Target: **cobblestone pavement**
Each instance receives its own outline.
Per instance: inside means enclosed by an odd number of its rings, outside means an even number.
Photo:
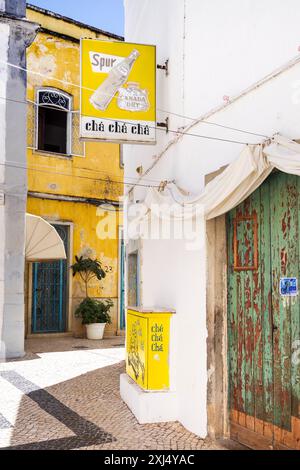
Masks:
[[[178,423],[168,423],[149,425],[140,425],[120,398],[119,391],[119,376],[124,370],[124,347],[122,338],[104,339],[98,342],[71,338],[38,338],[27,341],[27,353],[25,359],[0,363],[0,447],[14,449],[108,449],[137,450],[141,449],[156,450],[165,449],[169,450],[220,449],[231,448],[225,442],[219,443],[200,439],[186,430]]]

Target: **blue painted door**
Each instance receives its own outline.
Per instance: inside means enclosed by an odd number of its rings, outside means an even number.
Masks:
[[[128,285],[127,298],[129,307],[139,306],[140,304],[139,268],[140,263],[139,260],[139,254],[137,250],[136,252],[128,254]]]
[[[32,318],[32,333],[54,333],[65,332],[67,328],[68,273],[68,265],[67,260],[59,260],[61,261],[33,263],[33,285]],[[69,230],[68,226],[62,225],[53,225],[64,242],[67,254],[68,254]]]
[[[120,330],[124,330],[126,325],[125,324],[125,248],[124,239],[121,240],[120,265]]]

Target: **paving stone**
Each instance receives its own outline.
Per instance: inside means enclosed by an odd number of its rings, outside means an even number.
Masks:
[[[11,423],[0,413],[0,429],[8,429],[12,427]]]
[[[23,360],[0,363],[0,392],[4,381],[16,389],[22,397],[21,401],[4,394],[4,399],[15,417],[15,422],[9,423],[0,413],[0,428],[11,428],[10,449],[74,449],[97,450],[103,449],[146,450],[167,450],[226,449],[226,442],[218,443],[209,440],[205,441],[190,433],[179,422],[140,425],[119,396],[119,377],[124,371],[124,348],[121,337],[96,341],[68,338],[42,338],[30,339],[27,343],[27,353]],[[2,405],[1,411],[5,408],[5,401]]]

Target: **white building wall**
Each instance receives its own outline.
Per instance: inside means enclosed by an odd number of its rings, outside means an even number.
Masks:
[[[158,108],[169,110],[171,102],[173,111],[183,113],[183,48],[184,20],[184,2],[180,0],[172,0],[172,16],[165,0],[163,2],[148,0],[142,1],[136,0],[125,0],[125,33],[126,41],[137,42],[157,45],[157,63],[163,65],[168,58],[171,72],[167,78],[164,71],[157,71],[157,90]],[[173,134],[166,135],[165,130],[157,130],[158,142],[156,146],[124,146],[124,155],[128,157],[126,161],[126,173],[137,178],[136,168],[142,165],[145,170],[153,161],[152,157],[166,146]],[[172,174],[173,166],[171,161],[166,160],[146,178],[155,179],[165,176],[167,178]],[[157,122],[162,121],[166,118],[165,114],[158,110],[157,115]],[[144,194],[143,190],[136,194]]]
[[[0,35],[1,39],[0,46],[0,61],[2,62],[0,65],[0,73],[2,78],[0,81],[0,95],[5,98],[6,95],[6,89],[7,83],[4,77],[7,77],[7,67],[6,63],[8,58],[9,28],[8,24],[0,24]],[[0,104],[0,150],[1,148],[0,157],[0,182],[2,195],[4,193],[5,171],[5,160],[6,138],[6,101],[1,99]],[[2,335],[4,316],[3,314],[4,310],[4,305],[1,300],[4,298],[5,282],[5,252],[2,248],[0,251],[0,358],[6,356],[6,348],[4,339]],[[5,207],[4,204],[0,206],[0,243],[3,248],[5,244]]]
[[[225,102],[222,97],[233,97],[299,54],[300,38],[297,30],[300,18],[300,6],[298,0],[288,0],[284,2],[280,0],[230,0],[226,2],[219,0],[186,0],[185,71],[184,77],[185,85],[184,115],[197,118]],[[176,160],[176,178],[183,187],[195,192],[199,191],[199,174],[203,175],[236,158],[241,146],[223,143],[217,144],[196,138],[188,137],[184,141],[185,157]],[[234,127],[269,135],[279,130],[274,110],[280,103],[275,103],[276,95],[271,95],[267,102],[272,108],[275,121],[274,125],[262,125],[259,115],[263,104],[257,102],[257,112],[245,113],[243,101],[235,107],[236,113],[230,116],[226,113],[225,124]],[[257,142],[257,138],[240,133],[227,131],[207,125],[201,125],[190,131],[197,134],[210,135],[249,142]],[[209,120],[223,123],[218,114]],[[207,157],[213,153],[213,158]]]
[[[2,14],[0,18],[0,68],[1,76],[0,85],[1,93],[0,116],[0,190],[3,196],[0,205],[0,358],[20,357],[24,355],[24,277],[25,255],[25,221],[27,194],[26,147],[26,122],[27,108],[19,104],[26,101],[26,74],[18,67],[26,68],[26,48],[34,38],[38,25],[24,20],[26,4],[25,0],[8,0],[0,3],[0,10]]]
[[[189,132],[210,137],[233,140],[241,143],[231,143],[188,136],[171,146],[142,182],[152,183],[156,181],[175,179],[178,185],[194,194],[200,193],[204,185],[204,176],[237,158],[246,143],[257,143],[278,132],[295,139],[300,137],[300,62],[226,106],[226,97],[233,98],[298,55],[300,43],[299,31],[300,5],[297,0],[230,0],[226,2],[219,0],[125,0],[126,14],[126,41],[157,44],[158,64],[169,58],[169,76],[158,70],[157,94],[158,122],[167,116],[162,110],[194,118],[210,115],[207,119],[212,122],[254,132],[262,135],[252,135],[202,123],[193,127]],[[172,358],[176,368],[175,382],[178,399],[178,419],[190,430],[203,437],[206,433],[206,389],[207,377],[206,354],[206,305],[205,301],[206,269],[205,237],[203,229],[201,247],[198,251],[188,251],[184,242],[143,241],[141,275],[143,305],[160,305],[176,309],[177,332],[172,339]],[[135,169],[142,165],[145,171],[176,134],[157,131],[158,141],[157,146],[124,146],[125,178],[138,176]],[[192,121],[170,114],[170,130],[176,130]],[[145,188],[135,188],[133,200],[142,200],[146,192]],[[223,110],[212,112],[223,106]]]

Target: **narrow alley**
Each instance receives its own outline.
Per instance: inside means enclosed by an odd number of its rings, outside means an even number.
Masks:
[[[183,450],[206,449],[225,449],[224,445],[202,440],[187,431],[178,423],[170,423],[139,425],[135,418],[120,398],[119,389],[119,376],[124,370],[124,357],[125,351],[122,338],[106,339],[99,341],[91,341],[83,339],[75,339],[70,337],[49,339],[39,338],[28,340],[26,346],[27,353],[24,359],[0,363],[0,381],[1,391],[0,414],[0,447],[20,450],[81,449],[87,450],[102,449],[164,449]]]

